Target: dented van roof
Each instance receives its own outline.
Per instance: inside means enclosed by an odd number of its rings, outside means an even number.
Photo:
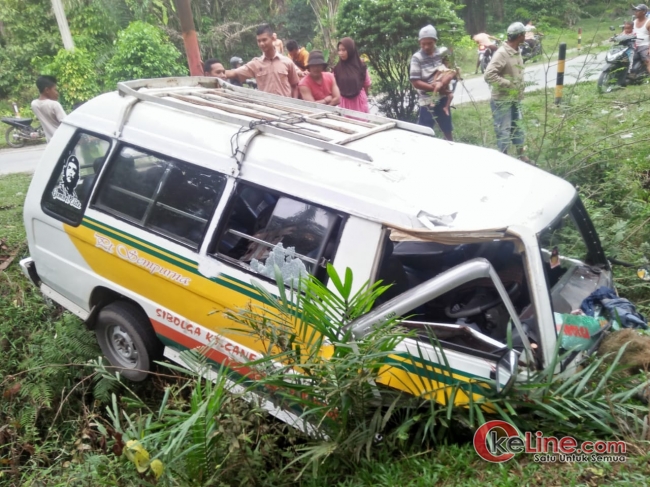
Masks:
[[[381,117],[355,113],[362,121],[349,121],[350,111],[230,86],[214,78],[171,78],[159,80],[139,80],[131,89],[99,95],[67,116],[63,123],[120,139],[124,142],[215,170],[331,208],[396,227],[433,232],[474,232],[524,226],[537,233],[547,226],[578,196],[572,185],[558,177],[492,149],[450,142],[427,135],[429,129]]]

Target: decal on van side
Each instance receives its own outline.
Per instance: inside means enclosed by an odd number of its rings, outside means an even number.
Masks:
[[[81,209],[81,203],[77,195],[76,190],[80,177],[80,164],[78,158],[72,153],[67,159],[63,167],[61,180],[58,186],[55,187],[52,192],[52,198],[63,202],[66,204],[71,206],[76,209]]]
[[[149,271],[152,274],[159,274],[166,278],[186,286],[191,282],[192,279],[170,269],[166,268],[139,255],[138,250],[129,247],[121,243],[116,245],[110,239],[95,232],[94,235],[96,242],[95,246],[112,255],[115,249],[115,254],[122,259],[130,262]]]

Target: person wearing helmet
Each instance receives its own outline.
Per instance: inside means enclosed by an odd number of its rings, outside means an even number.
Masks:
[[[515,145],[519,158],[526,162],[530,162],[524,154],[524,133],[522,125],[522,112],[521,103],[524,93],[524,64],[518,48],[525,41],[526,27],[520,22],[515,22],[507,28],[507,40],[495,53],[484,74],[484,79],[491,87],[491,106],[497,140],[497,145],[500,151],[507,153],[510,145]]]
[[[420,50],[412,56],[410,64],[410,82],[417,91],[419,108],[418,124],[432,128],[437,123],[447,140],[453,141],[453,131],[452,118],[446,109],[448,100],[447,96],[440,96],[438,100],[434,102],[434,94],[441,92],[440,85],[433,85],[443,63],[443,57],[440,49],[436,46],[438,38],[436,29],[431,25],[427,25],[419,31]]]
[[[238,68],[242,65],[243,65],[243,59],[239,57],[235,56],[232,56],[229,62],[231,71],[232,70],[234,70]],[[233,78],[228,80],[230,84],[234,85],[235,86],[243,86],[243,83],[237,78]]]

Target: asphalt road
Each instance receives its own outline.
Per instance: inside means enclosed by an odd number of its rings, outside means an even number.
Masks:
[[[599,76],[604,64],[605,52],[597,54],[578,56],[566,61],[564,85],[574,84],[577,80],[584,81],[595,81]],[[557,67],[557,60],[527,66],[525,72],[526,92],[554,87],[556,83]],[[465,80],[457,86],[454,98],[454,105],[476,101],[490,100],[490,90],[482,76]]]
[[[43,152],[45,148],[45,144],[17,149],[4,149],[0,150],[0,175],[25,172],[32,173],[34,172]]]

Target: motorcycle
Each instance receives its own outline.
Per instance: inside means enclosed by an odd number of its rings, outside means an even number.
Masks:
[[[623,87],[629,84],[638,84],[648,79],[649,74],[644,63],[638,54],[634,53],[632,69],[629,69],[629,58],[630,52],[635,50],[636,34],[620,34],[611,38],[610,41],[615,43],[606,54],[605,61],[607,63],[599,77],[597,84],[599,92],[604,93],[609,93],[617,86]]]
[[[13,106],[16,117],[4,117],[0,119],[4,123],[10,125],[5,134],[5,140],[10,147],[16,148],[20,148],[24,146],[26,141],[34,141],[46,138],[41,126],[32,127],[32,123],[33,119],[20,117],[17,106],[14,102]]]
[[[534,37],[534,44],[532,47],[527,41],[521,44],[519,48],[521,56],[522,56],[524,63],[542,54],[542,45],[541,41],[542,35],[537,33]]]
[[[499,46],[499,42],[495,41],[496,48],[494,50],[487,47],[481,44],[478,49],[479,63],[480,68],[482,73],[484,73],[492,58],[494,53]]]

